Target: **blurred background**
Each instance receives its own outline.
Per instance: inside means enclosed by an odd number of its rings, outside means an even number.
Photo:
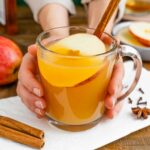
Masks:
[[[40,25],[37,24],[33,19],[32,13],[30,9],[26,3],[22,0],[11,0],[11,3],[13,3],[13,1],[17,3],[16,13],[15,15],[13,9],[15,9],[13,6],[12,8],[10,3],[8,7],[10,7],[8,11],[15,18],[15,16],[16,14],[17,19],[16,20],[17,31],[16,34],[10,35],[7,28],[2,25],[0,25],[0,34],[10,38],[14,40],[20,46],[24,53],[26,52],[26,50],[27,46],[35,42],[35,40],[38,34],[42,31]],[[148,0],[127,0],[126,5],[125,13],[123,18],[121,21],[121,22],[126,21],[137,21],[135,20],[141,21],[145,21],[150,22],[150,1]],[[80,4],[80,0],[74,0],[74,1],[77,6],[77,14],[73,16],[70,16],[70,21],[71,25],[86,25],[87,21],[86,18],[86,14],[84,9],[82,5]],[[11,27],[6,27],[9,28]],[[10,0],[6,0],[8,1]]]
[[[36,23],[33,19],[33,15],[30,9],[26,3],[22,0],[16,0],[17,1],[17,7],[16,14],[13,13],[13,7],[9,7],[11,8],[8,10],[11,14],[16,15],[17,19],[17,32],[12,35],[7,32],[5,27],[2,24],[0,27],[0,34],[5,36],[15,41],[20,47],[25,54],[27,47],[27,46],[34,43],[37,36],[42,30],[39,24]],[[74,16],[70,16],[70,20],[71,24],[75,25],[78,24],[82,25],[86,24],[86,16],[84,10],[82,5],[81,7],[80,0],[75,0],[75,4],[78,6],[77,9],[77,14]],[[11,1],[15,1],[15,0],[11,0]]]

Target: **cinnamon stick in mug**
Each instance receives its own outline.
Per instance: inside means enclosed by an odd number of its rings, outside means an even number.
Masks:
[[[101,36],[105,29],[108,23],[116,9],[117,8],[120,1],[121,0],[110,0],[110,2],[107,8],[102,17],[102,18],[99,23],[94,33],[94,35],[98,36],[96,37],[101,37]]]
[[[33,136],[31,136],[27,134],[17,131],[5,126],[1,125],[0,126],[0,137],[3,137],[9,139],[13,141],[18,142],[22,144],[24,144],[35,148],[39,148],[38,149],[43,147],[44,146],[44,142],[43,139],[40,139]]]
[[[6,127],[8,127],[21,132],[26,133],[30,135],[34,136],[41,139],[44,137],[44,132],[41,130],[30,126],[21,122],[15,120],[8,117],[2,116],[0,116],[0,125],[2,125]]]

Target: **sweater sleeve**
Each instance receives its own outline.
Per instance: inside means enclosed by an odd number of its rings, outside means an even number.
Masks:
[[[33,13],[34,20],[37,22],[38,22],[38,15],[41,9],[46,5],[52,3],[59,4],[66,8],[70,14],[75,14],[76,12],[75,13],[75,8],[74,4],[72,0],[24,0],[29,6],[31,9]]]
[[[67,9],[70,14],[75,14],[76,12],[74,4],[72,0],[25,0],[25,1],[29,6],[31,9],[33,13],[34,19],[37,23],[38,21],[38,15],[41,9],[47,4],[53,3],[62,5],[63,6]],[[116,19],[116,23],[120,21],[122,18],[124,14],[126,0],[121,0],[121,1],[119,5],[119,10],[118,15]],[[90,2],[92,0],[81,0],[81,1],[83,5]]]

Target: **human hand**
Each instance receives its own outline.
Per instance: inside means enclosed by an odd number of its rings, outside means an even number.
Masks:
[[[18,75],[18,79],[17,92],[18,96],[20,96],[22,101],[32,112],[36,113],[37,117],[40,118],[44,116],[45,114],[46,103],[43,97],[44,95],[44,93],[42,85],[40,81],[38,66],[37,61],[37,46],[34,44],[28,47],[28,52],[23,58]],[[48,38],[42,41],[44,45],[45,44],[48,43],[52,41],[57,40],[61,38],[63,38],[68,35],[68,31],[66,29],[65,32],[61,32],[52,36],[51,38]],[[52,32],[51,34],[53,34]]]
[[[37,46],[33,45],[28,48],[29,52],[23,57],[22,63],[20,67],[19,73],[18,74],[18,78],[17,93],[21,98],[22,101],[31,111],[36,113],[37,117],[41,117],[44,116],[45,112],[46,104],[45,100],[43,98],[44,93],[43,90],[42,86],[39,79],[39,75],[37,63],[36,52],[36,47]]]
[[[107,90],[107,93],[105,99],[105,105],[107,112],[106,110],[106,115],[108,118],[112,118],[118,114],[122,106],[123,102],[123,101],[118,102],[117,99],[120,97],[122,89],[123,85],[122,87],[122,82],[124,75],[124,70],[123,61],[121,56],[119,56],[118,60],[114,66],[110,81],[109,82]],[[103,42],[108,44],[112,43],[112,39],[108,36],[104,34],[101,38]],[[119,40],[116,36],[115,38],[119,46],[120,42]]]
[[[123,85],[122,87],[122,82],[124,74],[124,68],[122,59],[121,56],[118,60],[118,61],[114,66],[112,75],[108,86],[107,93],[105,99],[105,106],[107,110],[106,112],[106,116],[109,118],[112,118],[118,114],[122,106],[123,102],[124,101],[121,101],[117,102],[117,99],[121,94],[122,89]]]
[[[37,67],[38,69],[36,55],[37,50],[36,45],[32,45],[28,48],[28,52],[24,57],[20,68],[19,75],[19,80],[17,88],[17,92],[18,94],[22,99],[23,103],[32,111],[36,113],[38,117],[40,117],[44,116],[45,113],[46,103],[42,96],[44,95],[44,92],[42,86],[38,77],[39,73]],[[112,118],[118,113],[121,108],[122,102],[118,102],[117,104],[117,99],[119,96],[121,92],[122,88],[122,82],[124,73],[124,69],[123,65],[122,58],[119,58],[118,62],[115,64],[110,82],[108,87],[107,94],[105,100],[105,104],[107,111],[106,110],[106,115],[108,118]]]

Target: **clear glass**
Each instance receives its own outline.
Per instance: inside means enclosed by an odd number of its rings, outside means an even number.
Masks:
[[[84,27],[76,26],[72,26],[70,27],[65,27],[55,28],[47,31],[40,34],[37,39],[38,53],[37,52],[38,63],[41,79],[44,89],[44,96],[47,103],[46,114],[50,120],[52,124],[61,128],[66,129],[86,129],[96,124],[104,114],[105,107],[104,106],[104,101],[107,90],[108,84],[110,80],[114,64],[115,64],[120,54],[123,56],[130,56],[125,51],[121,51],[121,48],[117,45],[117,41],[112,37],[106,33],[103,33],[101,40],[103,41],[106,47],[107,51],[101,54],[88,56],[79,56],[77,52],[72,52],[67,55],[61,54],[51,51],[50,47],[54,43],[70,35],[77,33],[85,33],[92,34],[95,30]],[[139,78],[140,74],[141,62],[139,54],[135,54],[131,56],[136,56],[135,60],[134,63],[138,62],[136,68],[139,68],[137,72],[136,78]],[[136,80],[131,87],[125,94],[120,97],[121,100],[126,96],[132,91],[138,81]],[[63,51],[63,47],[57,47],[60,49]]]

